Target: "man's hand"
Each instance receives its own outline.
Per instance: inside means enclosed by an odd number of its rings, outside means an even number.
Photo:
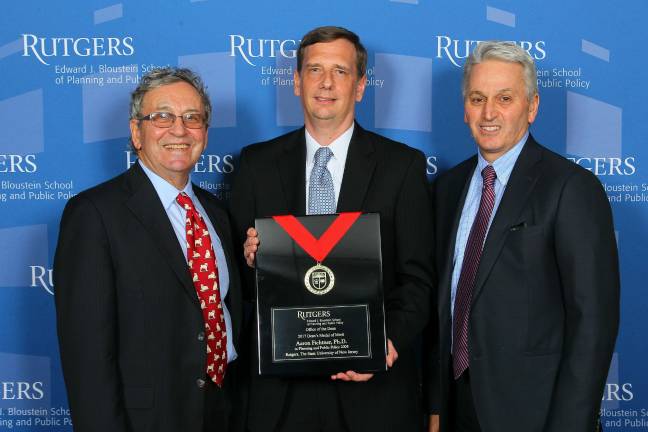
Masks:
[[[345,372],[341,372],[333,375],[331,377],[332,380],[340,380],[348,382],[352,381],[355,382],[365,382],[369,380],[373,377],[374,373],[368,373],[364,374],[349,370],[349,371]]]
[[[249,267],[254,268],[255,266],[255,255],[258,249],[260,242],[258,238],[258,232],[253,228],[249,228],[246,233],[248,237],[244,243],[244,255],[246,262]]]
[[[348,382],[352,381],[355,382],[365,382],[372,378],[374,374],[370,373],[364,374],[353,371],[347,371],[335,374],[331,376],[331,380],[340,380]],[[398,354],[393,345],[392,341],[388,338],[387,345],[388,351],[386,359],[387,365],[390,369],[398,358]]]
[[[435,415],[430,415],[428,432],[439,432],[440,425],[439,424],[439,415],[437,414],[433,414]]]
[[[387,345],[388,351],[386,359],[387,367],[391,368],[398,358],[398,354],[393,345],[392,341],[388,337],[387,341]]]

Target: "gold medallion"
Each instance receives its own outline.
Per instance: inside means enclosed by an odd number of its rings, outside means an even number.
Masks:
[[[306,273],[304,279],[304,283],[308,291],[317,295],[323,295],[329,292],[334,287],[335,277],[331,269],[319,263],[309,269]]]

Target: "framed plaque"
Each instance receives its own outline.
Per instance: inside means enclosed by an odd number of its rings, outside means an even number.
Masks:
[[[255,224],[261,242],[256,257],[256,296],[259,373],[263,375],[298,376],[313,375],[328,375],[349,370],[360,372],[386,371],[386,346],[379,215],[356,212],[302,217],[284,216],[256,219]]]

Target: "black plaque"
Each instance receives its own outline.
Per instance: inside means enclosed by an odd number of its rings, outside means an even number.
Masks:
[[[303,375],[328,375],[349,370],[360,372],[386,371],[386,348],[379,215],[365,214],[360,216],[322,262],[321,266],[272,218],[256,219],[256,226],[261,244],[256,257],[256,289],[259,369],[261,375],[298,376]],[[320,238],[338,215],[303,216],[296,219],[316,238]]]

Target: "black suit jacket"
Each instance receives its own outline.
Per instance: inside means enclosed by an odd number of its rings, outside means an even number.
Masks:
[[[619,316],[619,280],[617,252],[610,207],[600,183],[592,173],[539,145],[530,136],[517,160],[486,238],[473,292],[468,339],[471,385],[477,415],[483,432],[565,432],[593,431],[616,338]],[[436,262],[439,276],[438,317],[439,328],[432,332],[430,369],[428,385],[431,411],[440,411],[443,431],[449,431],[446,421],[448,406],[452,320],[450,313],[450,292],[456,234],[469,183],[476,164],[476,155],[440,176],[433,186],[436,244]]]
[[[69,201],[63,215],[54,266],[55,295],[61,359],[75,431],[111,432],[132,431],[185,431],[202,432],[204,390],[198,387],[197,380],[205,377],[206,348],[203,333],[204,325],[200,307],[184,256],[167,215],[153,186],[139,164],[135,163],[127,172],[105,183],[83,192]],[[195,186],[194,190],[223,243],[230,279],[230,284],[226,302],[232,318],[235,346],[241,317],[241,298],[239,277],[233,253],[231,229],[227,214],[211,194]]]
[[[425,172],[425,158],[421,152],[365,130],[356,124],[349,147],[337,208],[337,212],[358,211],[380,213],[387,332],[400,356],[393,368],[385,373],[379,373],[366,383],[336,383],[346,422],[352,431],[417,430],[421,417],[417,365],[413,352],[414,342],[427,321],[431,284],[431,246],[427,240],[431,235],[431,212]],[[305,215],[305,129],[301,128],[276,139],[244,148],[241,154],[240,168],[229,206],[242,244],[247,227],[254,226],[254,218],[285,214]],[[290,383],[299,386],[299,380],[258,377],[255,353],[251,370],[252,380],[248,421],[251,430],[273,430],[280,418]]]

